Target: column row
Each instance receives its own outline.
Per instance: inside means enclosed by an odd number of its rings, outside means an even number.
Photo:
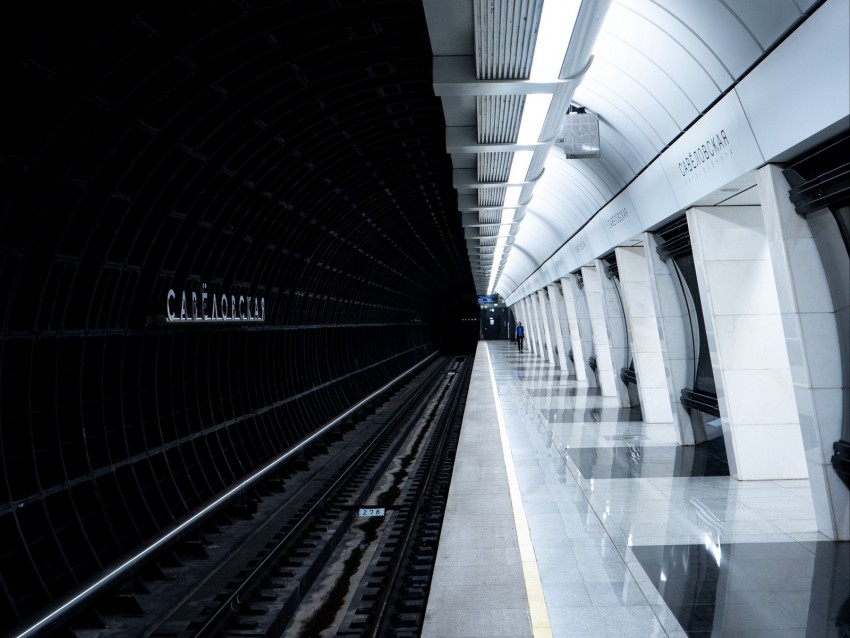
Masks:
[[[811,224],[797,214],[787,195],[789,188],[779,168],[768,165],[758,171],[759,205],[694,207],[679,220],[641,236],[513,304],[515,315],[524,323],[531,352],[574,376],[578,386],[595,387],[601,395],[615,398],[620,406],[639,405],[645,423],[674,424],[681,445],[692,445],[723,437],[731,472],[739,480],[810,478],[821,532],[832,538],[850,539],[850,494],[830,465],[833,443],[841,438],[842,420],[847,418],[848,372],[842,353],[850,339],[850,261],[830,258],[829,270],[824,268],[823,245],[830,240],[827,229],[814,237]]]

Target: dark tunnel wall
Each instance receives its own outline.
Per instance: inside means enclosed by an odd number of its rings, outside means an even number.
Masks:
[[[431,56],[419,1],[181,2],[22,3],[19,18],[3,20],[5,116],[0,140],[3,208],[0,218],[0,343],[0,538],[0,617],[5,628],[32,617],[73,589],[434,350],[470,351],[476,338],[474,291],[445,146],[442,110],[431,89]],[[211,322],[213,294],[220,320],[222,299],[254,298],[252,321]],[[166,322],[168,290],[176,291],[170,310],[180,317],[180,294],[198,294],[198,322]]]

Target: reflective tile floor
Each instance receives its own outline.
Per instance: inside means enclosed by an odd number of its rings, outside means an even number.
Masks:
[[[632,547],[632,551],[665,601],[689,636],[763,635],[768,636],[850,636],[850,543],[823,542],[753,543],[674,545]]]
[[[730,477],[723,446],[679,447],[673,426],[644,424],[634,410],[618,409],[616,400],[577,386],[576,381],[528,351],[520,353],[507,342],[482,342],[475,366],[491,365],[538,569],[553,637],[725,636],[730,637],[850,636],[850,543],[833,543],[817,532],[808,480],[739,482]],[[491,631],[438,632],[433,635],[533,635]],[[470,394],[493,396],[488,379],[487,387],[471,388]]]

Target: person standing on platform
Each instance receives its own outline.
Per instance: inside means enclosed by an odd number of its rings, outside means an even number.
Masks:
[[[524,328],[521,322],[518,322],[516,329],[516,340],[518,345],[518,349],[521,353],[523,351],[524,337],[525,337],[524,332]]]

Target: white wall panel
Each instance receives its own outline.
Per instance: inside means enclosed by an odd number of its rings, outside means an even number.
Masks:
[[[628,193],[638,215],[644,224],[643,231],[662,221],[679,210],[679,206],[661,162],[657,160],[645,169],[628,188]]]
[[[829,0],[739,84],[736,89],[766,160],[770,160],[831,124],[843,120],[845,129],[848,125],[847,119],[850,112],[850,47],[848,43],[848,25],[850,21],[850,3],[846,0]]]
[[[589,259],[584,263],[591,263],[595,257],[603,252],[604,247],[608,246],[608,239],[600,218],[596,216],[588,222],[583,231],[584,236],[589,246],[590,252]]]
[[[579,231],[569,242],[568,244],[572,252],[577,264],[581,265],[588,262],[594,258],[595,254],[590,244],[585,231]]]

